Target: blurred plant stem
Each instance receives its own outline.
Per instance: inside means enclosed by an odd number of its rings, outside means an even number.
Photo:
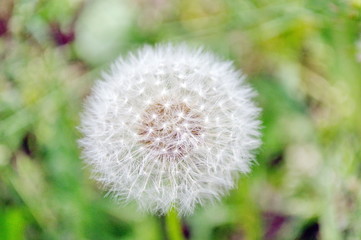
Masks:
[[[162,240],[168,240],[168,236],[166,222],[166,216],[163,215],[159,217],[161,230]]]
[[[162,236],[163,240],[184,240],[182,229],[182,225],[181,221],[178,216],[177,212],[173,209],[169,211],[167,215],[163,216],[160,217]]]

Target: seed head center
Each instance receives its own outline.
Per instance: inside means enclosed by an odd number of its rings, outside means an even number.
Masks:
[[[201,142],[201,136],[204,131],[203,119],[200,113],[192,109],[192,107],[181,101],[172,101],[168,99],[163,99],[150,105],[145,109],[140,121],[138,129],[138,134],[140,137],[140,142],[154,154],[163,159],[177,159],[181,158],[198,146]]]

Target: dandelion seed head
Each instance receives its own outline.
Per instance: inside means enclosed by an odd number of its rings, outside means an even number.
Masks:
[[[196,205],[216,200],[233,188],[240,173],[247,173],[254,158],[254,151],[260,144],[259,119],[259,110],[252,101],[255,92],[245,83],[242,73],[234,69],[231,63],[220,60],[212,54],[200,49],[193,49],[183,45],[164,44],[153,47],[145,47],[123,59],[119,59],[113,64],[109,73],[103,75],[102,79],[97,81],[85,103],[79,128],[84,136],[79,141],[84,159],[91,168],[94,176],[113,196],[126,202],[136,201],[140,209],[157,214],[164,214],[172,208],[176,208],[181,215],[192,213]]]

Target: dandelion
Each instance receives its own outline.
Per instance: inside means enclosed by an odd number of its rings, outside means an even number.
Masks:
[[[191,213],[197,205],[218,199],[234,187],[239,173],[246,173],[250,171],[250,165],[254,157],[254,151],[260,144],[259,119],[259,110],[252,101],[255,92],[244,82],[244,76],[232,66],[232,63],[219,60],[216,56],[201,49],[193,49],[183,45],[164,44],[153,47],[146,46],[124,59],[120,59],[115,62],[108,73],[104,73],[101,80],[97,81],[86,101],[81,119],[80,129],[84,137],[78,141],[83,150],[83,156],[87,164],[91,166],[94,177],[115,197],[127,202],[136,201],[140,209],[159,215],[165,214],[173,207],[182,215]]]

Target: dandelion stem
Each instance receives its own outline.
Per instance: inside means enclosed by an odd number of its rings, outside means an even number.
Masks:
[[[166,216],[162,216],[160,220],[161,220],[163,239],[166,240],[184,240],[182,229],[181,221],[178,216],[177,212],[173,209],[174,210],[169,211],[167,215]]]
[[[166,217],[166,221],[167,231],[169,235],[170,240],[181,240],[185,239],[183,238],[181,222],[176,211],[177,210],[171,209],[173,210],[169,211]]]
[[[162,240],[169,240],[167,230],[166,221],[166,217],[163,215],[159,217],[161,230],[161,234]]]

